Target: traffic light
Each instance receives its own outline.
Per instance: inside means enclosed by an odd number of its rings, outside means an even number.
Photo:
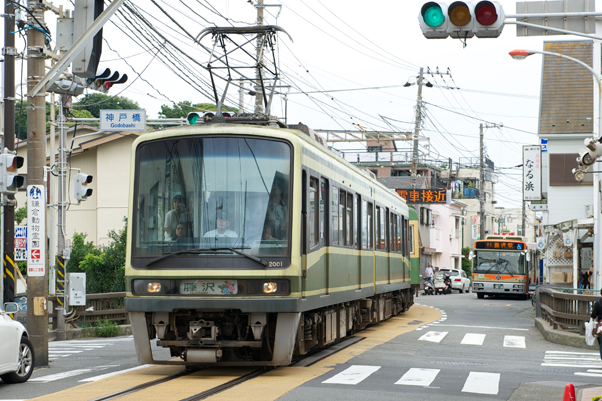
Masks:
[[[187,125],[193,125],[210,122],[216,115],[214,112],[190,112],[187,116]],[[228,112],[222,112],[222,118],[229,118],[234,116],[234,113]]]
[[[2,153],[0,156],[0,192],[4,194],[14,194],[25,184],[25,178],[22,176],[17,174],[17,170],[23,166],[24,161],[23,157],[6,153]]]
[[[72,66],[73,75],[83,78],[95,77],[102,52],[102,29],[94,37],[92,41],[86,45],[73,61]],[[76,0],[73,16],[73,37],[78,38],[83,35],[104,10],[104,0]]]
[[[92,195],[93,191],[92,189],[88,187],[88,184],[92,182],[94,176],[82,173],[78,173],[75,177],[75,183],[74,188],[75,198],[80,202],[87,199],[88,197]]]
[[[464,39],[476,36],[480,38],[489,38],[498,37],[503,30],[505,15],[503,8],[497,1],[479,1],[475,2],[455,1],[450,4],[438,1],[429,1],[422,6],[419,16],[419,24],[424,36],[429,39],[437,39],[450,37],[460,39]]]
[[[122,84],[127,82],[128,78],[127,74],[120,76],[119,72],[115,71],[112,75],[110,69],[106,68],[104,72],[92,79],[97,90],[102,91],[107,91],[115,84]]]

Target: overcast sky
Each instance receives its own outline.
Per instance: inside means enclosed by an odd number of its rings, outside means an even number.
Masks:
[[[331,0],[299,0],[269,1],[265,4],[281,4],[282,8],[266,7],[265,24],[278,24],[292,36],[292,42],[284,35],[280,34],[278,55],[283,76],[283,84],[290,85],[287,106],[288,123],[302,122],[315,129],[357,129],[357,124],[369,130],[394,131],[412,131],[414,126],[417,86],[403,87],[406,82],[415,83],[420,67],[433,72],[438,70],[446,75],[428,75],[427,79],[436,86],[423,89],[423,100],[427,103],[426,116],[421,136],[430,138],[430,144],[422,141],[420,151],[435,159],[479,158],[479,123],[503,123],[504,128],[487,129],[485,133],[486,151],[500,173],[495,196],[499,206],[520,208],[521,190],[521,169],[506,169],[521,164],[521,145],[538,144],[537,129],[541,80],[541,56],[536,55],[520,62],[512,59],[507,53],[515,48],[543,50],[544,37],[517,37],[515,25],[507,25],[499,39],[468,39],[465,47],[458,39],[428,40],[423,37],[418,24],[418,16],[422,1],[398,0],[380,0],[376,2]],[[257,9],[247,0],[153,0],[135,1],[137,12],[149,21],[146,26],[127,9],[105,26],[103,49],[99,72],[107,67],[129,75],[129,83],[111,88],[110,93],[131,98],[147,111],[147,118],[156,118],[162,105],[185,100],[214,103],[208,83],[209,75],[204,68],[210,55],[191,39],[207,26],[242,26],[255,23]],[[284,119],[284,101],[279,96],[275,101],[273,113]],[[366,151],[361,143],[336,146],[348,150]],[[515,2],[501,0],[506,13],[515,13]],[[45,18],[52,33],[57,32],[54,18],[48,11]],[[238,92],[232,87],[229,104],[238,107]],[[577,40],[575,36],[552,36],[547,40]],[[155,41],[150,37],[153,29],[164,38]],[[255,99],[248,95],[245,99],[247,109],[251,107]],[[22,77],[17,63],[17,81],[25,80],[26,68]],[[68,8],[72,8],[70,1],[56,1]],[[201,42],[206,46],[213,44],[209,36]],[[409,145],[399,142],[398,149],[408,150]],[[19,38],[16,45],[24,47]]]

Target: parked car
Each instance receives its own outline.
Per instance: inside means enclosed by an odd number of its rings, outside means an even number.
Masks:
[[[461,294],[463,292],[468,293],[471,287],[471,281],[464,271],[460,269],[452,269],[444,268],[440,269],[438,273],[446,273],[451,276],[452,284],[452,289],[458,290]]]
[[[0,379],[6,383],[22,383],[27,381],[31,376],[33,372],[35,359],[34,350],[27,331],[25,327],[19,322],[12,319],[9,313],[15,314],[19,310],[17,303],[5,303],[4,310],[0,310],[0,345]]]

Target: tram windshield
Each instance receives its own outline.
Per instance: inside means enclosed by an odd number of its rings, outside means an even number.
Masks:
[[[136,177],[134,190],[133,257],[155,257],[176,253],[195,258],[199,255],[243,253],[256,256],[289,256],[290,236],[291,146],[284,142],[250,138],[216,137],[198,138],[175,138],[141,144],[136,153]],[[201,250],[192,254],[186,250]]]
[[[525,275],[525,257],[521,252],[489,251],[482,251],[476,251],[475,260],[473,269],[473,273],[496,274]]]

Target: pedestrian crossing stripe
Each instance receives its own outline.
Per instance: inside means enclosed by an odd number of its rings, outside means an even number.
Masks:
[[[526,341],[524,336],[513,336],[505,335],[503,342],[503,347],[514,348],[526,348]],[[460,344],[465,345],[483,345],[483,344],[487,335],[478,333],[466,333]],[[423,341],[439,343],[450,333],[448,332],[429,331],[417,339]]]

